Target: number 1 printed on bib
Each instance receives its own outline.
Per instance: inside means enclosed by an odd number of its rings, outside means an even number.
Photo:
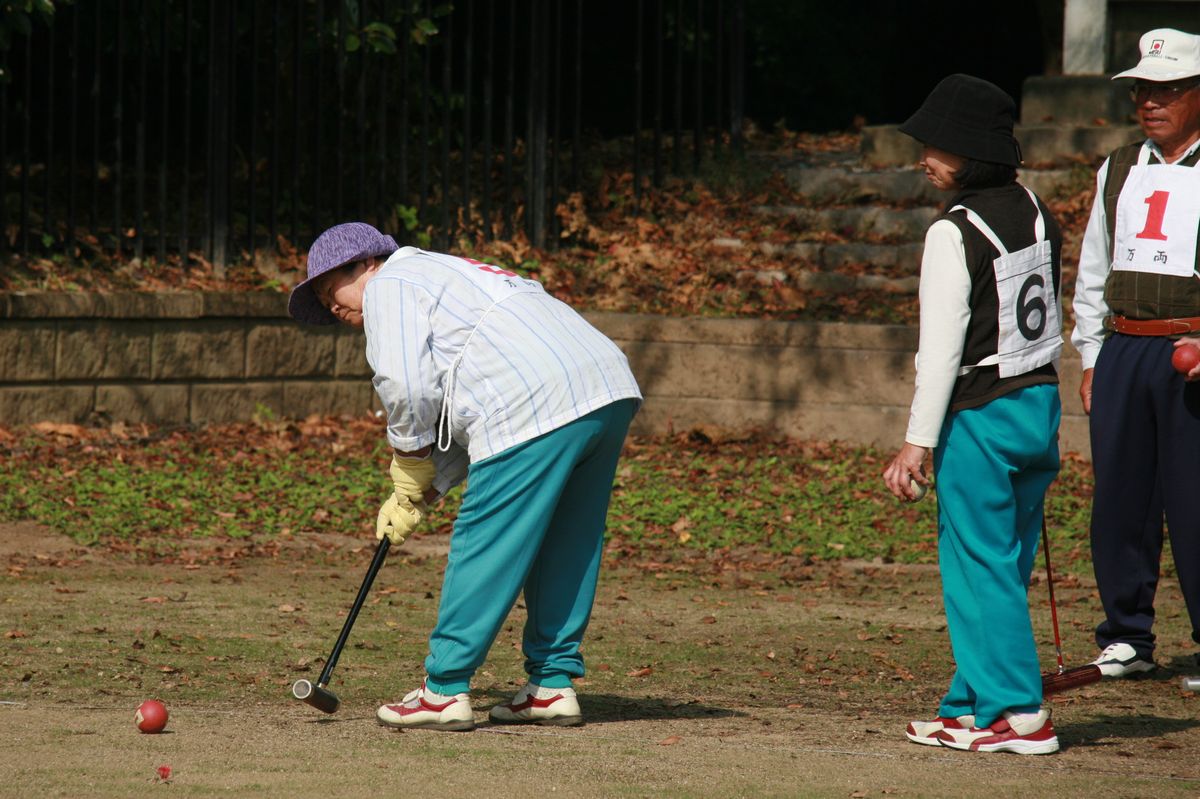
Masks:
[[[1200,216],[1200,187],[1197,182],[1200,175],[1194,168],[1157,164],[1132,166],[1117,203],[1112,269],[1134,271],[1190,277],[1196,265],[1197,221]]]

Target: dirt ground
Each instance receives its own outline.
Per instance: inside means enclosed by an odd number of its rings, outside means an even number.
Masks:
[[[702,574],[610,569],[604,574],[586,649],[590,674],[577,685],[588,725],[574,729],[490,727],[486,710],[522,682],[518,647],[523,613],[516,609],[478,675],[472,696],[481,726],[471,733],[395,732],[374,723],[374,708],[418,685],[427,632],[434,619],[445,539],[412,540],[385,565],[330,684],[344,704],[328,717],[290,698],[289,686],[296,677],[316,678],[365,570],[372,543],[350,539],[294,542],[277,556],[195,566],[140,564],[113,554],[76,548],[65,536],[30,524],[0,525],[0,723],[5,744],[0,762],[0,796],[117,797],[163,790],[177,796],[375,796],[385,791],[417,796],[791,797],[1043,796],[1178,797],[1200,794],[1200,766],[1196,746],[1200,698],[1180,687],[1180,676],[1196,673],[1187,618],[1175,583],[1160,586],[1158,674],[1143,680],[1101,683],[1057,698],[1051,703],[1063,751],[1054,756],[977,755],[911,744],[903,736],[904,724],[932,712],[951,671],[936,569],[865,563],[814,564],[809,572],[782,576],[763,571]],[[1093,584],[1070,579],[1057,586],[1068,666],[1092,657],[1091,629],[1099,615]],[[145,698],[162,698],[172,714],[164,735],[140,735],[133,725],[134,708]],[[1029,595],[1045,668],[1053,666],[1054,655],[1044,583],[1039,580]],[[158,779],[159,766],[170,766],[170,780]]]

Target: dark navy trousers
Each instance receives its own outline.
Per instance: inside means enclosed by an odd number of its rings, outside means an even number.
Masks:
[[[1193,639],[1200,644],[1200,383],[1186,383],[1171,365],[1172,341],[1167,338],[1113,334],[1103,345],[1094,371],[1090,431],[1095,480],[1091,528],[1092,555],[1098,587],[1106,618],[1096,629],[1096,640],[1101,648],[1120,641],[1131,645],[1143,659],[1150,659],[1154,646],[1154,603],[1163,545],[1164,515],[1177,572],[1191,621]]]

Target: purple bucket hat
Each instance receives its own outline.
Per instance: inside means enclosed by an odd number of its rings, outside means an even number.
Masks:
[[[394,239],[366,223],[351,222],[337,225],[326,230],[314,241],[307,254],[307,278],[293,288],[289,298],[288,309],[290,316],[303,323],[315,325],[334,324],[339,320],[318,300],[312,284],[320,275],[344,265],[372,257],[389,256],[399,248]]]

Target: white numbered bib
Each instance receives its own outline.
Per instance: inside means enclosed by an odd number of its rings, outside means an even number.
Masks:
[[[1193,276],[1197,247],[1197,221],[1200,217],[1200,172],[1190,167],[1161,164],[1151,166],[1139,164],[1131,168],[1117,200],[1112,269],[1146,272],[1187,277]]]
[[[950,210],[965,210],[967,218],[992,244],[1001,255],[993,263],[999,303],[997,353],[976,364],[962,367],[960,375],[980,366],[996,364],[1001,378],[1018,376],[1055,361],[1060,357],[1062,347],[1061,324],[1058,298],[1054,288],[1051,244],[1045,237],[1045,222],[1034,195],[1026,189],[1038,212],[1035,224],[1035,244],[1010,254],[999,238],[977,213],[961,205]]]

